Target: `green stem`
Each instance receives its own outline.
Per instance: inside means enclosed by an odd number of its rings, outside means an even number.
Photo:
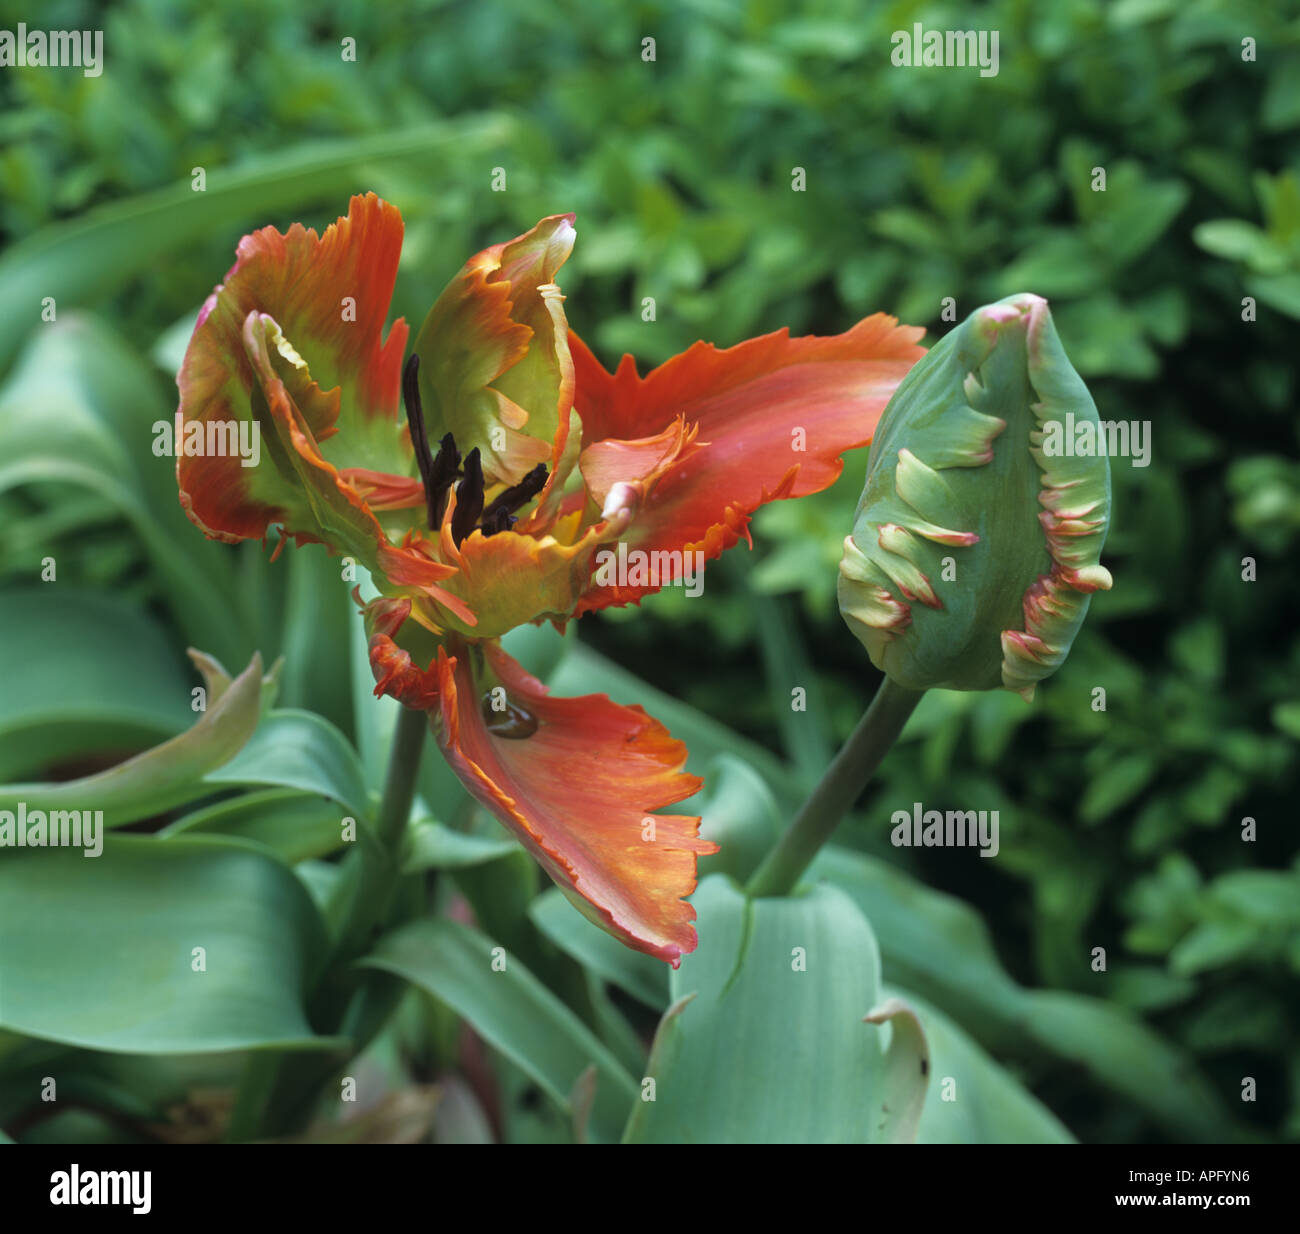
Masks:
[[[403,842],[415,795],[421,754],[429,719],[426,713],[402,707],[397,721],[381,801],[375,820],[375,843],[360,846],[347,860],[358,863],[354,882],[344,869],[339,886],[350,887],[351,895],[333,953],[309,1000],[309,1017],[316,1030],[328,1035],[338,1033],[366,976],[353,969],[353,962],[368,949],[374,931],[390,912],[400,875]],[[343,1064],[337,1057],[309,1055],[286,1056],[268,1053],[254,1056],[245,1071],[227,1135],[228,1141],[285,1134],[309,1116],[320,1088]],[[353,1053],[365,1047],[365,1042],[353,1041]],[[379,1025],[372,1023],[369,1037]],[[390,1012],[396,1000],[388,999]]]
[[[397,720],[382,800],[376,819],[378,835],[386,850],[395,851],[407,825],[415,795],[422,747],[429,724],[428,713],[403,706]]]
[[[843,817],[858,798],[869,779],[889,751],[924,692],[903,688],[886,676],[882,682],[870,706],[789,827],[753,875],[746,889],[751,898],[789,895],[822,846],[828,841]]]
[[[402,707],[396,723],[381,801],[376,816],[372,843],[363,838],[352,858],[358,866],[355,883],[344,874],[339,883],[339,893],[351,895],[337,935],[338,941],[331,966],[336,973],[367,948],[374,925],[382,918],[399,874],[402,856],[401,848],[416,790],[421,752],[428,721],[427,713]]]

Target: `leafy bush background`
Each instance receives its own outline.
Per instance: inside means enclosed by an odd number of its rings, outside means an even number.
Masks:
[[[394,311],[416,320],[466,255],[561,209],[579,212],[579,243],[564,279],[571,323],[610,364],[626,349],[648,366],[704,337],[724,346],[769,329],[831,333],[878,309],[942,334],[941,300],[954,297],[959,314],[1016,290],[1048,295],[1064,342],[1107,418],[1152,421],[1152,466],[1115,465],[1114,529],[1105,558],[1114,573],[1068,663],[1030,709],[1011,696],[932,695],[842,838],[978,908],[1010,975],[1025,985],[1099,996],[1132,1009],[1189,1052],[1255,1135],[1300,1136],[1300,867],[1295,836],[1300,695],[1296,543],[1300,520],[1294,336],[1300,309],[1300,23],[1290,5],[1157,0],[860,5],[856,0],[647,3],[454,3],[210,4],[145,0],[100,7],[54,0],[39,10],[43,28],[105,28],[105,75],[8,69],[0,78],[1,364],[28,356],[27,380],[67,378],[92,405],[129,388],[171,410],[170,375],[194,312],[253,226],[331,222],[352,192],[372,188],[401,205],[408,233]],[[866,455],[826,495],[765,509],[754,523],[755,552],[710,568],[704,603],[673,594],[581,623],[580,638],[664,691],[786,758],[791,798],[855,722],[876,676],[834,611],[834,573]],[[163,620],[178,663],[187,637],[238,662],[287,650],[285,701],[316,710],[352,734],[352,682],[328,650],[350,617],[308,601],[312,566],[265,568],[254,553],[210,549],[176,516],[171,573],[113,494],[87,494],[44,474],[0,490],[0,579],[15,596],[56,555],[61,581],[119,597]],[[1059,1060],[1025,1057],[1019,1066],[1080,1139],[1163,1139],[1169,1132]],[[912,803],[1001,810],[1001,858],[888,847],[887,814]],[[1000,30],[1001,73],[890,68],[890,32],[912,25]],[[79,308],[99,313],[115,340],[87,326],[80,370],[44,371],[39,302],[48,281],[63,321]],[[266,593],[265,612],[186,619],[175,586],[190,567],[223,595]],[[175,221],[197,207],[189,178],[201,165],[222,210],[201,226],[132,225],[154,208]],[[164,492],[166,476],[135,442],[118,479]],[[330,165],[287,185],[286,152],[305,147]],[[52,640],[40,648],[53,687],[80,663]],[[429,125],[477,123],[489,112],[480,136],[438,144]],[[124,226],[68,241],[102,209],[123,209]],[[51,770],[11,744],[9,779]],[[789,714],[790,686],[809,689],[809,712]],[[3,2],[0,27],[39,20]],[[31,648],[31,628],[8,628],[9,648]],[[1243,1076],[1258,1080],[1258,1102],[1237,1101]],[[358,64],[340,60],[342,37],[357,38]],[[489,191],[495,166],[507,168],[508,192]],[[264,168],[230,190],[229,169]],[[313,612],[309,630],[272,615]],[[806,169],[807,192],[790,191],[793,167]],[[1242,558],[1257,560],[1258,581],[1242,582]],[[656,62],[639,58],[644,36],[657,39]],[[1090,190],[1095,166],[1107,169],[1107,192]],[[1088,963],[1098,945],[1110,958],[1104,975]],[[1257,61],[1242,62],[1244,36],[1258,40]],[[1259,840],[1241,843],[1241,819],[1250,816]],[[1104,714],[1089,706],[1096,685],[1108,691]],[[641,320],[644,296],[656,298],[657,321]],[[1242,321],[1244,296],[1256,299],[1258,320]]]

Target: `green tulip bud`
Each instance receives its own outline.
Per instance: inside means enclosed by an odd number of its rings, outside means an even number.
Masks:
[[[1034,686],[1062,664],[1086,614],[1092,591],[1111,588],[1111,575],[1098,561],[1109,522],[1110,476],[1104,448],[1075,453],[1065,435],[1089,423],[1092,442],[1100,442],[1097,408],[1061,346],[1045,299],[1021,293],[977,310],[915,364],[886,407],[869,454],[865,486],[844,551],[838,588],[841,613],[877,668],[904,687],[976,690],[1004,687],[1032,699]]]

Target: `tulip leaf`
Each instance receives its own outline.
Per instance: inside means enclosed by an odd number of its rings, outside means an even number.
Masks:
[[[48,586],[8,588],[0,602],[0,778],[42,770],[63,758],[141,747],[181,731],[188,720],[188,685],[157,624],[112,595]]]
[[[506,835],[488,836],[456,831],[440,823],[426,820],[412,825],[409,832],[407,852],[402,866],[404,874],[430,869],[459,869],[491,861],[516,851],[517,843]]]
[[[240,841],[213,837],[180,838],[165,842],[149,837],[111,837],[95,860],[74,849],[26,849],[5,853],[0,867],[0,1026],[31,1036],[99,1050],[155,1054],[183,1054],[269,1047],[284,1049],[333,1046],[337,1042],[313,1036],[302,1006],[302,991],[326,945],[321,921],[305,890],[282,862]]]
[[[652,1009],[662,1011],[670,1001],[668,968],[663,962],[632,950],[580,913],[558,888],[551,888],[531,902],[529,909],[530,919],[550,941],[601,979],[610,983]]]
[[[780,836],[783,826],[778,807],[770,787],[752,766],[733,755],[724,753],[714,758],[704,773],[705,787],[701,796],[691,801],[691,809],[702,817],[700,836],[717,844],[719,852],[698,859],[699,874],[723,873],[743,882],[754,872]]]
[[[1226,1143],[1251,1138],[1253,1133],[1230,1115],[1222,1099],[1186,1053],[1170,1044],[1128,1010],[1111,1002],[1067,991],[1030,991],[1023,1014],[1036,1045],[1083,1069],[1095,1082],[1126,1098],[1165,1128],[1178,1141]]]
[[[76,810],[102,811],[104,826],[112,828],[156,815],[182,803],[209,794],[212,790],[204,785],[203,776],[231,760],[257,728],[264,685],[260,656],[255,654],[247,669],[222,689],[218,676],[208,675],[209,689],[215,699],[191,729],[104,772],[73,781],[0,787],[0,809],[14,811],[21,802],[27,811]],[[212,675],[213,669],[205,657],[195,655],[196,662]]]
[[[204,541],[186,517],[177,499],[174,459],[155,452],[159,426],[171,431],[175,406],[174,391],[166,394],[154,373],[105,324],[84,315],[71,314],[41,328],[0,392],[0,493],[17,486],[56,483],[92,494],[125,519],[159,573],[162,600],[174,611],[189,641],[230,662],[244,662],[255,644],[231,566],[229,548]],[[57,559],[58,570],[70,565]]]
[[[866,1023],[891,1025],[890,1044],[885,1053],[886,1069],[882,1084],[881,1107],[894,1121],[894,1131],[890,1138],[896,1142],[916,1142],[923,1110],[933,1090],[928,1081],[931,1070],[931,1049],[925,1028],[912,1003],[896,995],[891,995],[864,1017]],[[917,1084],[917,1074],[926,1079],[927,1083]]]
[[[346,842],[343,835],[343,809],[332,800],[294,790],[274,789],[244,794],[190,813],[158,833],[164,837],[188,834],[216,834],[240,837],[269,847],[290,864],[326,856],[343,847]]]
[[[808,879],[826,879],[848,894],[870,918],[881,952],[887,978],[927,997],[969,1029],[973,1023],[988,1026],[985,1042],[1001,1040],[998,1029],[1010,1029],[1011,1011],[1024,991],[1003,971],[987,929],[977,913],[962,902],[928,888],[888,864],[834,845],[826,845],[810,868]]]
[[[338,670],[340,648],[346,647],[354,628],[361,625],[338,557],[330,556],[322,545],[304,545],[287,555],[288,582],[281,648],[285,663],[281,693],[284,707],[312,711],[338,726],[352,723],[352,684],[347,673]]]
[[[351,683],[353,714],[353,730],[356,736],[357,747],[368,785],[377,790],[382,788],[386,771],[388,754],[392,744],[397,718],[403,707],[395,698],[375,695],[375,679],[370,665],[368,639],[363,621],[355,620],[350,623],[348,635],[348,673]],[[358,592],[369,598],[376,594],[368,572],[359,563],[356,568]]]
[[[774,709],[781,734],[782,745],[797,774],[810,783],[815,783],[830,763],[835,751],[824,722],[827,711],[818,697],[817,676],[812,667],[805,644],[791,615],[787,597],[766,595],[753,588],[750,593],[769,696],[778,702]],[[803,691],[804,707],[796,711],[790,704],[794,690]],[[799,543],[799,551],[806,554],[806,545]]]
[[[1059,1120],[947,1017],[908,991],[894,992],[911,1006],[924,1031],[929,1050],[930,1085],[920,1115],[917,1143],[1071,1143],[1074,1139]]]
[[[981,916],[961,901],[930,889],[886,863],[829,844],[810,867],[810,878],[825,878],[852,897],[864,913],[869,913],[880,945],[886,977],[926,999],[992,1053],[1033,1058],[1049,1055],[1088,1069],[1099,1082],[1140,1109],[1179,1139],[1220,1141],[1240,1134],[1223,1104],[1186,1055],[1124,1009],[1096,997],[1024,989],[1003,969]]]
[[[607,1141],[617,1136],[636,1092],[633,1079],[595,1035],[512,955],[495,946],[489,937],[463,924],[447,920],[421,920],[386,936],[363,964],[396,974],[425,990],[463,1017],[481,1037],[528,1075],[564,1113],[574,1117],[573,1095],[583,1093],[579,1082],[589,1065],[596,1068],[596,1091],[590,1107],[587,1134],[591,1140]]]
[[[922,1037],[913,1023],[890,1029],[863,1020],[874,1010],[883,1022],[905,1009],[881,1006],[878,951],[867,920],[843,892],[824,884],[798,897],[747,899],[725,875],[703,879],[694,897],[701,943],[670,978],[673,1007],[652,1054],[653,1100],[646,1085],[624,1135],[629,1142],[863,1143],[908,1140],[925,1090]]]
[[[206,776],[208,786],[236,784],[280,786],[323,795],[343,805],[359,819],[368,819],[370,812],[364,777],[357,755],[344,736],[326,720],[306,711],[281,710],[268,713],[251,739],[233,760]]]

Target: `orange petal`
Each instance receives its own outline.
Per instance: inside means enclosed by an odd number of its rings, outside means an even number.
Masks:
[[[419,331],[413,350],[420,358],[420,388],[431,442],[450,430],[462,455],[478,447],[488,485],[517,483],[536,463],[545,462],[553,474],[567,439],[574,384],[563,298],[554,280],[574,245],[573,214],[544,218],[533,229],[509,242],[490,247],[473,257],[443,291]]]
[[[586,489],[596,504],[603,507],[612,490],[619,483],[646,485],[656,480],[675,463],[683,460],[700,447],[695,442],[699,426],[688,426],[683,417],[679,416],[668,427],[656,435],[637,440],[601,439],[581,450],[579,466]]]
[[[250,313],[243,332],[244,351],[255,376],[253,405],[256,415],[265,399],[265,410],[258,417],[266,457],[255,483],[271,479],[291,502],[279,512],[288,533],[298,541],[324,542],[333,552],[353,554],[382,584],[433,597],[455,610],[469,627],[474,623],[473,614],[457,599],[435,584],[455,573],[455,566],[434,560],[421,541],[408,535],[402,544],[394,545],[359,492],[321,455],[312,427],[321,424],[320,406],[329,401],[305,369],[287,361],[276,344],[284,341],[276,323],[266,314]]]
[[[650,551],[699,551],[711,559],[745,536],[752,511],[768,501],[806,495],[827,488],[841,474],[843,452],[869,444],[879,417],[897,385],[925,351],[916,342],[925,332],[878,313],[838,336],[791,338],[786,329],[722,350],[701,341],[641,378],[628,355],[610,375],[576,336],[569,337],[577,381],[575,403],[583,425],[584,460],[597,443],[619,442],[626,446],[666,432],[680,415],[699,438],[652,483],[626,538],[629,546]],[[593,586],[577,612],[636,601],[657,587]],[[600,482],[609,485],[616,479],[604,468]]]
[[[587,590],[599,549],[625,532],[632,512],[619,509],[612,517],[581,528],[581,509],[558,515],[544,532],[501,531],[488,537],[476,528],[457,547],[450,530],[457,498],[452,492],[441,525],[438,557],[456,571],[438,595],[416,601],[415,618],[430,631],[470,633],[477,639],[491,639],[527,622],[562,621],[571,616],[580,596]],[[466,622],[455,612],[440,611],[434,601],[445,604],[444,595],[449,593],[474,615],[472,622]]]
[[[377,683],[374,690],[376,696],[389,696],[416,710],[432,710],[438,704],[438,679],[436,671],[420,670],[407,649],[399,645],[394,637],[404,624],[411,611],[411,601],[379,598],[366,604],[362,602],[358,588],[353,591],[354,600],[362,610],[368,636],[368,649],[372,671]],[[423,638],[423,633],[415,626],[415,638]]]
[[[319,449],[332,463],[401,475],[413,471],[414,459],[399,415],[401,362],[408,331],[401,319],[383,337],[402,241],[402,220],[396,208],[372,194],[351,199],[348,215],[319,234],[296,223],[284,234],[269,226],[242,238],[234,265],[204,305],[179,374],[178,442],[190,423],[253,421],[250,401],[255,378],[242,341],[245,322],[251,313],[266,314],[277,322],[287,346],[303,360],[322,396],[313,410],[302,409]],[[181,500],[193,520],[210,536],[228,541],[264,537],[269,524],[296,514],[295,498],[277,487],[267,459],[257,468],[242,468],[239,457],[186,457],[178,452],[177,469]]]
[[[633,948],[677,965],[680,956],[696,948],[695,912],[684,900],[696,887],[696,856],[716,852],[716,846],[698,837],[699,817],[650,813],[697,793],[702,781],[681,771],[687,750],[641,708],[619,706],[603,695],[556,699],[493,642],[461,648],[453,659],[440,646],[437,665],[439,702],[435,732],[444,754],[470,792],[516,834],[556,883],[590,919]],[[504,709],[494,720],[492,690],[499,685]],[[537,729],[528,736],[503,736],[497,732],[526,730],[534,720]]]

